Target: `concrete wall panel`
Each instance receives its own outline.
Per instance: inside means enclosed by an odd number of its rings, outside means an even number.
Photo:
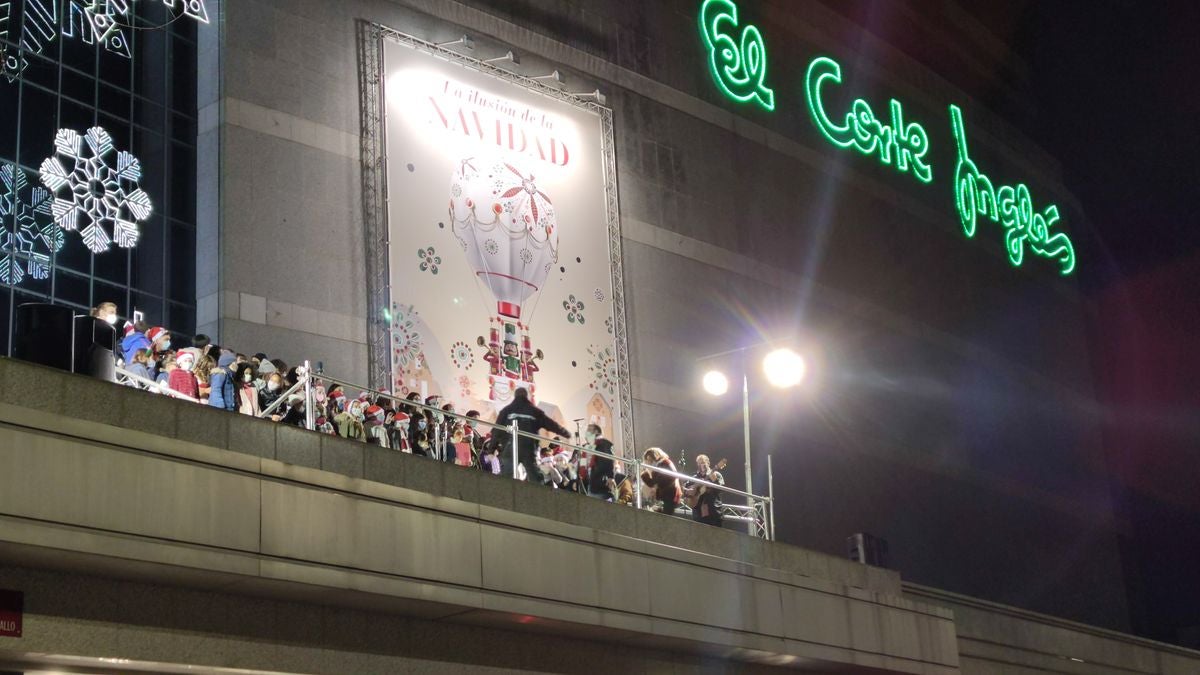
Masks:
[[[482,583],[479,523],[397,505],[346,497],[337,493],[300,488],[278,483],[263,483],[262,550],[264,554],[420,579],[477,587]]]
[[[259,485],[255,479],[215,468],[153,458],[124,450],[7,427],[0,427],[0,460],[5,468],[0,473],[0,513],[87,528],[193,542],[202,545],[252,551],[258,547]]]

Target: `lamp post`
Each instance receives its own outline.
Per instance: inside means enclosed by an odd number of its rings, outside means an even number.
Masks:
[[[793,350],[785,347],[772,350],[764,358],[762,364],[764,373],[769,383],[778,388],[784,389],[796,386],[804,379],[807,369],[804,359]],[[750,435],[749,351],[767,343],[735,349],[699,358],[697,362],[735,353],[740,354],[742,382],[742,401],[744,464],[746,492],[753,494]],[[721,396],[729,391],[729,379],[722,371],[713,369],[706,372],[702,380],[702,386],[707,393],[714,396]],[[753,534],[753,523],[750,530]]]

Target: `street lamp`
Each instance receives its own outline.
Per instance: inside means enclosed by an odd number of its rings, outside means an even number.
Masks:
[[[786,348],[782,348],[771,351],[763,360],[763,370],[766,377],[773,386],[780,388],[788,388],[798,385],[803,379],[806,373],[806,363],[802,357],[790,349]]]
[[[702,383],[704,389],[709,395],[718,396],[724,395],[728,390],[729,386],[729,380],[722,372],[715,370],[711,370],[704,375]]]
[[[806,361],[801,356],[791,349],[785,347],[775,349],[768,353],[762,361],[763,372],[769,383],[778,388],[784,389],[798,386],[803,380],[807,371]],[[747,351],[762,345],[753,345],[703,357],[697,360],[704,360],[728,354],[737,353],[741,355],[744,461],[746,492],[753,494],[750,446],[750,405]],[[729,379],[722,371],[713,369],[705,373],[701,382],[706,393],[715,396],[723,396],[729,390]]]

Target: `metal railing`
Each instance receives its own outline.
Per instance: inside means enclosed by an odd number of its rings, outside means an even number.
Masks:
[[[469,418],[462,414],[366,387],[362,385],[312,371],[310,363],[305,361],[300,380],[272,405],[277,405],[291,394],[303,388],[305,409],[305,427],[315,431],[315,415],[314,382],[318,381],[365,393],[371,401],[389,400],[413,410],[427,411],[448,420],[468,421],[493,431],[500,430],[509,436],[505,443],[510,443],[512,477],[517,480],[520,465],[519,440],[525,438],[541,443],[548,442],[573,452],[576,464],[583,456],[592,455],[614,460],[614,468],[623,465],[633,466],[633,472],[625,478],[633,481],[633,505],[639,509],[648,507],[644,502],[642,474],[647,472],[667,475],[696,488],[704,486],[721,494],[739,497],[746,501],[746,505],[722,504],[720,510],[724,517],[753,524],[753,531],[759,538],[774,539],[773,495],[761,496],[646,463],[636,457],[625,457],[574,444],[564,439],[557,439],[521,431],[516,423],[504,425],[477,418]],[[451,450],[448,446],[448,433],[442,432],[449,427],[439,422],[434,430],[434,438],[440,438],[440,447],[431,442],[434,458],[449,462]]]
[[[114,367],[115,372],[118,377],[117,383],[129,386],[133,386],[179,399],[195,403],[200,403],[199,399],[187,395],[174,390],[165,384],[153,381],[135,374],[121,367]]]
[[[519,430],[517,423],[503,425],[449,411],[415,400],[411,400],[313,371],[307,360],[301,369],[297,369],[298,380],[280,394],[274,402],[258,413],[259,418],[270,417],[284,406],[292,396],[301,395],[304,405],[303,428],[317,432],[317,408],[316,391],[319,383],[362,392],[372,404],[387,399],[399,405],[398,410],[427,411],[440,417],[433,430],[437,445],[431,443],[434,459],[441,461],[452,461],[453,449],[449,447],[449,432],[454,420],[468,422],[492,430],[493,439],[507,434],[505,441],[511,454],[512,478],[521,480],[520,438],[536,441],[534,463],[538,465],[537,448],[545,441],[572,452],[576,478],[580,461],[589,455],[611,459],[614,463],[614,477],[618,467],[632,467],[632,472],[626,472],[623,480],[632,481],[633,506],[640,509],[652,507],[644,501],[642,476],[658,474],[669,476],[692,488],[706,487],[711,491],[744,499],[746,504],[720,504],[719,511],[724,518],[747,523],[755,535],[767,539],[774,539],[773,495],[757,495],[647,463],[636,457],[626,457],[571,443],[565,439],[552,438]],[[136,375],[122,368],[116,368],[117,372],[124,382],[187,401],[200,402],[194,398],[177,392],[164,385]],[[691,512],[685,505],[679,509],[684,515]],[[613,502],[619,501],[617,493],[612,493]]]

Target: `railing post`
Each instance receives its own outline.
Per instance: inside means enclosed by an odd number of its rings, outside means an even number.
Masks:
[[[315,416],[313,390],[313,380],[311,371],[310,362],[306,360],[304,363],[304,379],[305,421],[306,428],[311,431],[315,430]]]
[[[642,509],[643,502],[642,497],[642,487],[641,477],[642,469],[641,462],[635,458],[632,459],[635,471],[633,475],[635,499],[635,508]]]
[[[775,541],[775,521],[774,504],[773,481],[773,472],[771,456],[769,453],[767,458],[768,478],[768,507],[769,517],[768,521],[769,525],[768,534],[769,532],[768,540]]]
[[[518,474],[519,459],[518,446],[518,439],[519,427],[515,421],[511,423],[510,430],[512,441],[512,466],[513,478],[517,480]]]

